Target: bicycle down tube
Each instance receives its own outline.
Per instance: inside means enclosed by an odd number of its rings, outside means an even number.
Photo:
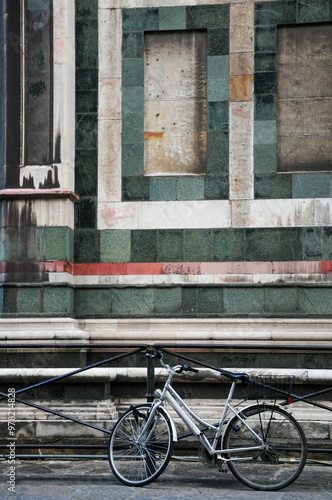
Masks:
[[[236,448],[215,450],[215,448],[225,426],[225,417],[229,408],[240,420],[252,434],[261,444],[258,446],[252,446],[247,448],[249,450],[261,449],[261,445],[263,441],[251,427],[247,425],[245,421],[241,417],[229,404],[237,383],[233,382],[226,402],[223,411],[222,416],[218,425],[212,425],[202,419],[191,410],[171,385],[166,383],[163,392],[157,389],[156,392],[157,396],[165,400],[169,403],[179,416],[183,420],[194,435],[200,441],[210,454],[225,454],[238,451],[246,451],[246,448],[237,449]],[[216,432],[212,447],[206,437],[193,421],[190,417],[192,418],[202,425]],[[229,459],[223,458],[226,462]]]

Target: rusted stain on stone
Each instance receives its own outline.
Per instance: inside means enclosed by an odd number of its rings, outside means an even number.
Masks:
[[[152,139],[161,139],[163,137],[163,133],[161,132],[145,132],[144,135],[144,140],[146,141]]]
[[[249,101],[253,100],[253,75],[239,75],[235,76],[230,76],[230,102],[241,101]]]

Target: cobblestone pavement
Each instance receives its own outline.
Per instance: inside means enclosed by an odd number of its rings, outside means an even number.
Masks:
[[[127,487],[118,482],[112,474],[107,460],[68,461],[56,460],[22,461],[16,460],[15,467],[15,493],[8,491],[7,476],[10,467],[7,460],[3,460],[0,464],[0,500],[14,499],[31,500],[99,500],[103,499],[118,500],[138,499],[143,500],[209,500],[213,499],[252,500],[270,499],[277,500],[299,500],[308,499],[313,500],[332,499],[332,466],[307,465],[299,479],[289,487],[278,492],[260,492],[249,489],[237,481],[229,471],[227,474],[219,473],[217,469],[210,469],[199,463],[171,461],[163,475],[154,482],[142,488]]]

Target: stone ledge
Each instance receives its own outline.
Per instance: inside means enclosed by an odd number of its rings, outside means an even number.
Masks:
[[[25,189],[19,188],[17,189],[6,189],[0,190],[0,200],[15,200],[15,201],[23,199],[51,199],[55,198],[60,199],[62,198],[69,199],[73,202],[77,202],[79,200],[79,196],[72,191],[67,189],[56,188],[52,189]]]

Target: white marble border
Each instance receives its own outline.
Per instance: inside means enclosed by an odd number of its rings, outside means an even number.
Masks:
[[[143,202],[99,203],[98,224],[98,229],[175,229],[222,228],[259,228],[332,226],[332,199],[316,199],[282,199],[260,200],[240,200],[228,201],[222,200],[202,201],[164,202]]]
[[[205,285],[211,285],[216,284],[221,285],[230,284],[234,285],[245,284],[300,284],[332,284],[332,274],[217,274],[219,273],[211,274],[179,275],[175,274],[147,275],[102,275],[80,276],[73,276],[66,273],[49,273],[49,283],[59,283],[68,282],[75,286],[124,285],[140,285],[144,286],[169,285],[186,285],[190,284]]]
[[[255,227],[291,227],[328,226],[332,225],[332,200],[328,198],[320,199],[277,199],[253,200],[253,101],[230,102],[230,200],[150,202],[121,202],[121,96],[122,76],[121,71],[122,51],[122,8],[133,8],[155,6],[202,5],[226,3],[231,4],[231,55],[242,53],[249,54],[253,52],[253,36],[244,36],[254,31],[253,0],[236,1],[204,0],[163,0],[99,0],[99,117],[98,200],[98,229],[153,229]],[[247,4],[248,16],[245,14]]]
[[[332,338],[332,319],[302,319],[264,318],[260,319],[246,318],[215,318],[185,319],[181,318],[159,319],[152,318],[132,319],[106,319],[76,320],[68,318],[25,318],[17,319],[1,318],[0,323],[0,342],[9,342],[36,341],[65,343],[69,340],[87,342],[119,342],[134,341],[142,343],[151,342],[181,342],[188,341],[189,345],[195,342],[215,342],[240,343],[265,342],[269,345],[276,343],[284,343],[284,345],[321,345],[325,342],[330,345]]]

